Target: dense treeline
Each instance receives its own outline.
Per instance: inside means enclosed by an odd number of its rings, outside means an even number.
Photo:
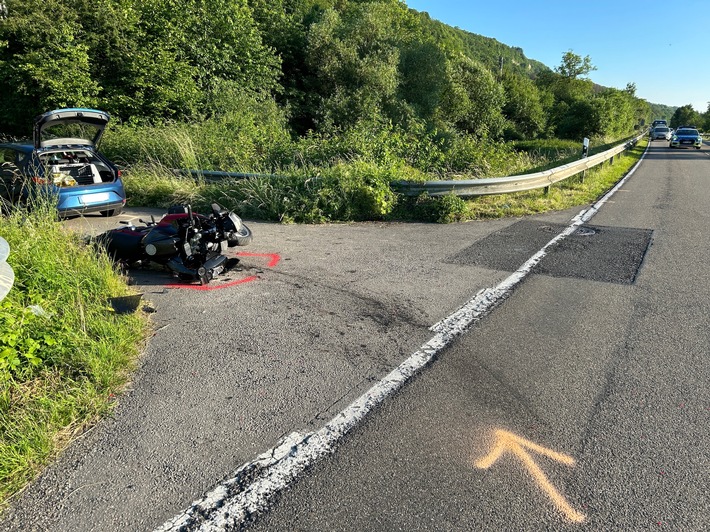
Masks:
[[[463,171],[482,174],[499,169],[494,162],[509,157],[497,141],[554,137],[579,140],[583,137],[618,138],[629,134],[653,117],[649,104],[636,96],[632,82],[624,90],[597,87],[587,76],[594,68],[589,58],[567,51],[554,71],[525,57],[521,49],[441,24],[395,0],[8,0],[0,29],[0,131],[13,135],[27,134],[33,116],[49,109],[72,105],[105,108],[126,127],[174,123],[191,123],[187,136],[212,136],[199,141],[203,165],[271,169],[294,163],[299,158],[318,165],[337,157],[363,157],[379,161],[397,160],[421,171]],[[129,161],[138,154],[123,131],[122,156]],[[218,145],[226,140],[233,146],[231,155]]]

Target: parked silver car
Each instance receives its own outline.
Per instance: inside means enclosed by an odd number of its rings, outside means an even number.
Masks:
[[[651,141],[660,139],[665,140],[670,140],[671,136],[671,131],[668,127],[664,126],[656,126],[651,133]]]

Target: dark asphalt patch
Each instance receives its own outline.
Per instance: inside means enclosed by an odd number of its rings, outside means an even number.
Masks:
[[[652,238],[652,230],[631,228],[582,225],[577,231],[549,249],[547,254],[534,269],[532,273],[561,277],[568,277],[612,283],[632,284],[635,280]],[[513,272],[565,229],[566,225],[527,220],[522,220],[504,229],[494,233],[447,259],[448,263],[479,266],[487,268]]]
[[[630,284],[634,283],[652,238],[653,230],[631,228],[591,226],[584,225],[549,251],[539,264],[533,269],[533,273],[542,274],[558,277],[570,277],[611,283]]]
[[[561,224],[547,223],[539,221],[521,220],[480,240],[457,254],[447,259],[448,263],[464,265],[474,265],[492,269],[514,272],[533,255],[543,247],[553,238],[562,232],[568,226]]]

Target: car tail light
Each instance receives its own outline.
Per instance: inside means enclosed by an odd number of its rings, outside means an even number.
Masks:
[[[37,176],[33,176],[31,181],[37,184],[45,185],[49,184],[49,179],[44,177]]]
[[[117,175],[119,178],[122,177],[122,172],[119,168],[119,170],[117,170]]]

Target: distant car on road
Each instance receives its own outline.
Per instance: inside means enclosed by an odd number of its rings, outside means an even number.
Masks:
[[[57,196],[57,208],[61,216],[98,212],[106,216],[118,215],[125,205],[126,197],[120,170],[97,150],[97,145],[110,118],[108,113],[96,109],[68,108],[50,111],[35,118],[32,143],[0,143],[0,203],[4,206],[20,203],[24,204],[44,192]]]
[[[660,120],[655,120],[652,122],[651,129],[652,131],[655,127],[659,126],[663,126],[668,127],[668,124],[666,120],[658,119]]]
[[[651,140],[659,140],[657,139],[670,140],[671,138],[671,131],[668,127],[664,126],[656,126],[651,133]]]
[[[670,140],[669,146],[672,148],[690,147],[694,147],[697,149],[701,149],[702,143],[702,137],[697,129],[688,127],[679,127],[674,132]]]

